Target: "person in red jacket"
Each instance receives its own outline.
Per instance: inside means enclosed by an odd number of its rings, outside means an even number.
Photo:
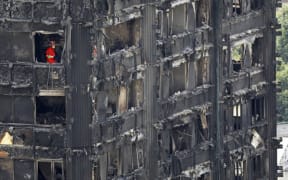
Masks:
[[[50,46],[47,48],[45,53],[47,62],[48,63],[52,64],[56,62],[55,57],[56,54],[55,49],[55,41],[51,40],[53,41],[50,41]]]

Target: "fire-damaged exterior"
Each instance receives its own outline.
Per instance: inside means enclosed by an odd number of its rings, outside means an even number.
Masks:
[[[276,8],[282,4],[275,0],[89,0],[0,0],[0,179],[13,180],[31,179],[46,180],[81,180],[137,179],[150,180],[156,179],[207,180],[272,180],[277,179],[276,152],[279,142],[276,138],[276,122],[275,39],[279,26],[275,17]],[[49,41],[55,41],[56,63],[50,64],[46,62],[45,51],[49,46]]]

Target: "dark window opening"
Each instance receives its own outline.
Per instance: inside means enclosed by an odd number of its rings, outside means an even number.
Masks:
[[[185,90],[186,88],[186,84],[187,68],[186,63],[181,63],[181,64],[175,67],[173,67],[172,72],[172,77],[170,79],[170,95],[172,95],[177,92],[180,91],[180,92]]]
[[[224,126],[224,130],[223,128],[224,132],[224,135],[229,134],[227,133],[231,130],[230,129],[229,123],[230,124],[228,121],[229,118],[227,118],[227,112],[225,109],[223,112]]]
[[[242,114],[241,110],[242,112],[242,108],[241,104],[237,104],[233,106],[233,130],[240,130],[242,125],[241,112]]]
[[[164,24],[163,19],[163,11],[161,10],[160,12],[160,9],[157,13],[157,17],[156,21],[157,19],[156,26],[157,24],[156,33],[157,38],[158,38],[160,39],[163,34],[163,28],[164,30],[163,25],[164,27],[163,22]]]
[[[63,164],[62,162],[54,161],[38,161],[38,168],[37,179],[40,180],[64,180]]]
[[[117,106],[116,102],[110,101],[108,103],[107,113],[106,113],[108,117],[116,114],[117,112]]]
[[[42,124],[63,124],[65,121],[66,114],[65,103],[65,96],[40,96],[36,97],[36,119],[37,123]]]
[[[99,14],[103,14],[103,15],[107,13],[109,14],[109,10],[111,7],[110,8],[111,4],[109,4],[109,1],[96,1],[97,3],[95,7],[96,7],[97,11]]]
[[[117,174],[121,174],[121,168],[119,168],[119,166],[121,159],[121,149],[115,149],[110,152],[107,152],[107,159],[108,163],[107,172],[107,176],[112,179],[112,178],[117,176]]]
[[[172,134],[172,147],[174,152],[177,151],[181,151],[189,149],[191,146],[191,142],[192,138],[194,135],[192,131],[191,130],[192,128],[188,126],[190,125],[185,125],[185,126],[174,128],[173,127]]]
[[[254,178],[253,179],[261,178],[263,176],[262,172],[263,174],[263,164],[261,155],[258,155],[252,158],[252,164],[253,174]]]
[[[262,51],[263,53],[262,49],[263,39],[261,38],[256,38],[253,44],[252,45],[252,66],[260,66],[263,62],[263,56]]]
[[[260,97],[258,98],[252,99],[251,104],[252,121],[252,124],[256,123],[258,121],[262,120],[265,116],[264,111],[265,113],[264,108],[264,97]]]
[[[232,11],[234,16],[239,15],[243,14],[242,13],[242,10],[241,5],[242,1],[240,0],[233,0],[233,6],[232,4],[233,11]]]
[[[207,173],[202,175],[198,178],[196,179],[198,180],[210,180],[211,178],[210,179],[210,174]]]
[[[55,162],[54,165],[54,179],[57,180],[64,180],[64,174],[62,164],[63,166],[63,164],[59,162]]]
[[[251,9],[254,10],[258,10],[262,8],[264,4],[264,1],[262,0],[251,0]]]
[[[140,19],[134,19],[129,21],[105,28],[105,37],[106,53],[109,54],[119,50],[133,46],[137,46],[139,45],[140,37],[140,30],[141,23]]]
[[[34,36],[35,55],[35,61],[38,62],[43,63],[47,63],[46,52],[46,51],[50,46],[51,48],[51,41],[54,41],[55,43],[55,50],[54,48],[55,55],[54,60],[55,58],[55,63],[61,63],[62,53],[64,45],[64,38],[61,34],[55,33],[43,34],[45,33],[36,32]]]
[[[48,180],[52,179],[52,173],[51,162],[38,162],[38,180],[46,180],[50,179]]]

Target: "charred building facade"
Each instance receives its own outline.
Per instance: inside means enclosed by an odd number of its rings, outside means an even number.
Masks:
[[[275,38],[279,26],[275,17],[275,12],[280,3],[276,0],[101,0],[0,0],[0,179],[13,180],[31,179],[46,180],[58,180],[62,179],[75,180],[143,179],[244,180],[266,179],[272,180],[277,178],[276,155],[277,143],[276,134],[275,89]],[[51,40],[55,42],[55,64],[46,63],[46,51]]]

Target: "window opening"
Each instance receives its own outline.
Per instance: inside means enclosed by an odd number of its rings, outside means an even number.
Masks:
[[[191,140],[194,135],[193,134],[191,131],[191,127],[190,129],[189,125],[184,125],[186,126],[176,127],[178,128],[173,128],[172,133],[173,151],[181,151],[189,149],[191,145]]]
[[[233,10],[233,14],[234,16],[239,15],[241,15],[242,11],[241,5],[242,1],[240,0],[233,0],[233,6],[232,4]]]
[[[264,1],[262,0],[251,0],[251,9],[254,10],[258,10],[262,8],[264,4]]]
[[[37,123],[42,124],[61,124],[65,122],[66,113],[65,104],[65,96],[37,96],[36,99],[36,119]]]
[[[240,72],[242,68],[243,64],[243,45],[239,45],[232,48],[231,57],[232,55],[233,71],[236,72]]]
[[[264,97],[257,97],[259,98],[252,99],[251,105],[252,119],[252,124],[256,123],[256,122],[261,120],[265,117],[264,104]]]
[[[61,63],[62,53],[64,45],[64,38],[62,34],[60,33],[40,32],[35,32],[34,36],[35,56],[35,60],[36,62],[45,63],[51,63],[49,64],[57,63]]]
[[[58,161],[50,160],[52,161],[46,160],[48,161],[44,160],[46,161],[38,161],[37,168],[38,168],[37,175],[37,179],[40,180],[64,180],[63,164],[62,161]]]
[[[263,62],[262,45],[263,39],[261,38],[256,38],[253,44],[252,45],[252,66],[260,66]]]
[[[242,124],[241,119],[241,112],[242,108],[241,104],[237,104],[233,106],[233,130],[237,130],[241,129],[241,122]]]
[[[178,65],[178,64],[175,63],[175,67],[173,64],[172,75],[171,79],[170,77],[171,82],[170,85],[171,83],[170,89],[171,87],[170,93],[171,91],[170,95],[172,95],[176,92],[180,91],[180,92],[185,90],[186,88],[186,84],[187,68],[186,63],[182,63]]]
[[[254,175],[255,180],[257,178],[261,178],[263,165],[262,160],[262,159],[261,155],[258,155],[252,158],[252,163]]]
[[[112,26],[110,26],[104,29],[105,42],[106,48],[106,53],[109,54],[115,52],[119,50],[133,46],[138,46],[139,44],[141,34],[140,31],[141,22],[140,19],[132,19],[132,20]]]

